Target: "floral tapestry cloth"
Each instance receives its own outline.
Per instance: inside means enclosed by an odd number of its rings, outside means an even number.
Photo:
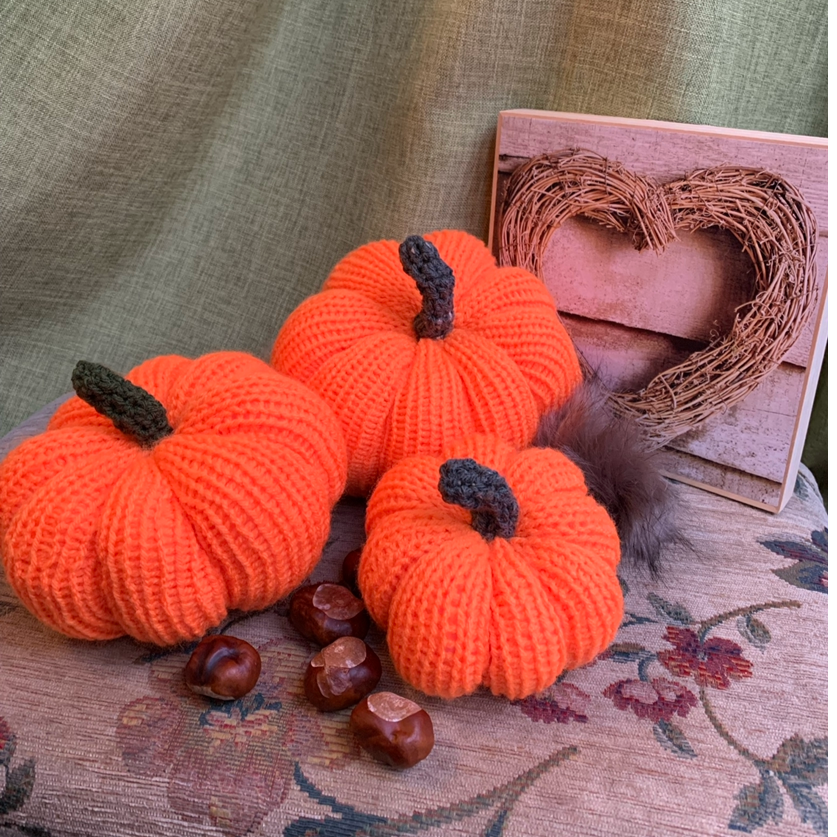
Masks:
[[[349,710],[323,715],[308,704],[302,692],[302,672],[316,649],[290,628],[285,601],[259,614],[234,614],[221,629],[258,647],[264,666],[255,690],[228,704],[195,695],[183,686],[182,671],[193,646],[170,650],[151,649],[127,639],[92,644],[64,638],[37,623],[0,577],[0,836],[139,835],[212,835],[216,837],[381,837],[398,834],[539,837],[558,835],[825,835],[827,828],[827,514],[810,473],[802,468],[791,503],[775,516],[688,486],[676,486],[687,545],[672,552],[660,582],[624,572],[625,618],[615,642],[590,665],[563,675],[541,694],[514,703],[483,693],[449,702],[424,696],[404,684],[393,671],[383,635],[374,628],[367,640],[381,657],[385,671],[379,687],[416,700],[432,716],[437,742],[428,759],[402,773],[382,766],[358,749],[348,732]],[[330,541],[312,578],[337,580],[343,557],[363,541],[363,504],[347,500],[336,507]],[[13,442],[0,440],[0,458]]]

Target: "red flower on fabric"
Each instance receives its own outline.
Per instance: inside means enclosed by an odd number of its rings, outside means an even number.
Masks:
[[[534,721],[540,721],[544,723],[568,723],[572,721],[585,723],[589,720],[585,712],[590,700],[590,696],[572,684],[562,683],[556,683],[541,692],[516,702],[522,712]]]
[[[709,686],[720,689],[727,689],[732,681],[752,677],[752,664],[741,655],[742,647],[731,641],[718,638],[703,640],[692,629],[669,626],[666,630],[666,640],[674,646],[674,650],[658,652],[658,658],[661,664],[674,674],[681,677],[693,677],[699,686]]]
[[[655,678],[648,681],[633,679],[622,680],[612,684],[603,691],[604,696],[612,699],[616,707],[621,710],[631,709],[637,717],[650,719],[655,723],[662,720],[669,721],[676,714],[686,718],[692,707],[697,706],[697,698],[686,688],[680,684],[665,678]]]
[[[13,734],[9,725],[3,718],[0,718],[0,751],[4,750],[13,737]]]

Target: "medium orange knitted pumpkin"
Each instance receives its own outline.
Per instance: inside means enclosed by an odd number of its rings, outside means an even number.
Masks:
[[[498,438],[479,435],[450,446],[441,455],[404,458],[382,477],[369,500],[366,520],[367,540],[361,556],[358,580],[368,611],[384,630],[396,670],[406,681],[427,694],[449,698],[471,693],[484,684],[494,693],[518,700],[548,687],[563,670],[586,664],[611,643],[622,619],[623,601],[616,570],[621,553],[616,529],[607,512],[588,495],[581,470],[557,450],[533,448],[518,451]]]
[[[57,410],[44,433],[20,444],[0,465],[0,548],[9,582],[28,609],[44,623],[74,638],[107,639],[125,635],[163,646],[198,637],[222,621],[229,609],[256,610],[269,606],[300,583],[318,561],[330,528],[330,511],[344,488],[346,469],[345,443],[334,415],[318,395],[252,356],[227,351],[192,360],[175,356],[155,357],[132,370],[126,380],[98,365],[80,362],[72,374],[77,395]]]
[[[498,267],[484,243],[465,232],[447,230],[408,238],[401,244],[387,240],[363,245],[338,262],[320,293],[304,301],[289,317],[276,339],[271,362],[277,369],[308,384],[332,406],[345,432],[349,454],[348,493],[366,496],[386,469],[404,456],[440,452],[445,445],[473,432],[493,433],[518,446],[531,443],[541,414],[563,402],[582,378],[572,342],[558,318],[550,293],[534,275],[517,267]]]

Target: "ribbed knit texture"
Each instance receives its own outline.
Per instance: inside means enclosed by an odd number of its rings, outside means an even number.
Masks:
[[[163,404],[173,431],[148,449],[124,434],[77,396],[58,409],[45,432],[20,444],[0,465],[0,548],[7,577],[23,603],[38,619],[70,637],[106,640],[126,634],[161,647],[201,636],[232,609],[259,610],[272,604],[300,583],[318,561],[329,531],[331,509],[345,486],[347,451],[336,417],[321,398],[299,382],[279,374],[262,361],[243,353],[225,352],[190,360],[170,355],[149,360],[125,376]]]
[[[619,536],[607,512],[588,495],[581,470],[557,450],[531,448],[520,451],[496,437],[477,435],[447,447],[440,456],[410,457],[398,463],[382,477],[369,499],[366,520],[367,539],[359,565],[359,585],[371,617],[386,631],[389,650],[398,673],[413,686],[430,695],[451,698],[474,692],[480,685],[515,700],[548,687],[562,671],[588,663],[611,643],[623,618],[623,598],[616,571],[620,556]],[[520,508],[514,536],[487,541],[472,526],[471,511],[445,502],[439,491],[440,467],[450,459],[472,459],[498,472],[506,480]]]
[[[275,341],[271,362],[277,369],[311,386],[332,406],[344,431],[349,453],[348,493],[367,496],[386,469],[406,456],[440,452],[443,447],[472,432],[495,434],[517,446],[531,443],[541,414],[561,404],[582,378],[573,344],[557,316],[553,299],[540,280],[520,268],[498,268],[487,247],[477,238],[461,231],[447,230],[426,235],[454,274],[454,327],[443,339],[418,338],[414,324],[423,302],[415,280],[403,269],[397,241],[372,242],[355,250],[337,264],[320,293],[305,300],[288,318]]]

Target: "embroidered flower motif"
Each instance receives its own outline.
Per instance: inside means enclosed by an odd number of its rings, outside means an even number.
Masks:
[[[590,696],[574,685],[562,682],[558,682],[537,694],[516,702],[522,712],[534,721],[540,721],[544,723],[568,723],[572,721],[584,723],[588,721],[586,709],[590,701]]]
[[[786,558],[793,559],[796,563],[786,567],[771,570],[774,574],[793,586],[803,589],[827,594],[828,590],[828,528],[812,531],[810,541],[795,538],[762,540],[760,543],[774,553]]]
[[[15,734],[4,718],[0,717],[0,815],[6,814],[21,808],[31,796],[34,787],[36,774],[35,760],[31,758],[23,760],[13,767],[12,763],[16,750],[17,743]]]
[[[229,837],[240,837],[258,828],[263,819],[283,802],[292,784],[296,760],[332,766],[351,755],[353,744],[338,727],[340,719],[319,718],[301,694],[301,678],[293,676],[304,668],[305,652],[298,646],[279,638],[259,647],[263,670],[255,691],[238,700],[227,702],[211,701],[191,693],[182,682],[187,654],[169,654],[152,662],[149,679],[156,696],[148,695],[126,705],[120,713],[117,736],[126,768],[135,774],[168,778],[167,794],[170,806],[184,820],[194,822],[209,821]]]
[[[697,705],[697,698],[684,686],[665,678],[654,678],[649,681],[630,679],[621,680],[608,686],[603,692],[604,696],[612,699],[616,707],[621,710],[631,709],[637,717],[651,720],[655,723],[662,720],[669,721],[676,714],[685,718],[693,707]]]
[[[729,824],[731,830],[751,833],[771,820],[777,824],[782,822],[785,808],[781,792],[783,787],[803,823],[809,824],[817,834],[825,835],[828,831],[828,805],[815,788],[826,784],[828,779],[828,741],[825,737],[806,740],[797,734],[784,740],[773,757],[759,766],[760,781],[756,784],[749,784],[742,787],[738,794],[738,803],[733,811]]]
[[[822,785],[828,781],[828,743],[827,738],[819,738],[808,741],[796,734],[783,742],[769,763],[769,767],[778,774],[784,777],[793,777],[798,780],[809,783],[813,786]]]
[[[697,684],[702,687],[709,686],[720,689],[727,689],[732,681],[752,677],[752,664],[741,655],[742,647],[731,641],[718,638],[711,638],[703,640],[691,629],[672,626],[667,626],[665,639],[674,646],[674,650],[657,652],[659,661],[674,674],[681,677],[693,676]]]

